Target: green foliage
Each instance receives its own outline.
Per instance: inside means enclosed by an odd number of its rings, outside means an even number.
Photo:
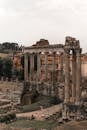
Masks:
[[[23,80],[24,78],[24,70],[23,69],[19,70],[15,69],[17,68],[13,69],[13,63],[12,59],[8,58],[0,58],[0,79],[2,77],[7,78],[8,76],[9,80],[11,77],[14,81],[17,77],[19,81],[20,80]]]
[[[23,70],[22,68],[22,73],[24,73],[24,55],[22,55],[21,58],[21,63]],[[28,72],[30,72],[30,58],[28,56]]]
[[[61,101],[58,97],[54,96],[50,102],[50,103],[55,105],[61,103]]]
[[[24,79],[24,73],[23,69],[17,70],[19,69],[15,68],[14,69],[12,72],[12,77],[14,81],[17,77],[19,81],[25,80]]]
[[[24,56],[25,55],[21,56],[21,63],[23,69],[24,67]]]
[[[18,79],[19,81],[24,80],[24,70],[22,69],[18,71]]]
[[[11,78],[12,76],[12,68],[13,64],[11,59],[9,58],[0,58],[0,77],[2,77],[2,76],[6,78],[6,77]]]
[[[44,107],[42,108],[46,108],[51,106],[55,104],[54,100],[56,99],[54,97],[46,96],[42,96],[42,95],[38,97],[36,102],[31,104],[32,105],[25,105],[21,107],[22,112],[29,112],[37,110],[39,110],[41,105],[42,106]]]
[[[53,121],[49,121],[45,120],[47,121],[43,121],[29,120],[17,120],[17,121],[10,124],[8,125],[15,128],[21,128],[19,129],[24,128],[29,128],[42,129],[51,130],[57,126],[58,124],[58,123]]]
[[[9,53],[9,52],[21,50],[21,47],[17,44],[19,43],[15,43],[5,42],[1,44],[0,45],[0,53]]]
[[[16,114],[14,113],[6,113],[8,114],[4,114],[0,116],[0,122],[2,123],[6,122],[5,123],[11,122],[9,121],[14,120],[16,119]]]
[[[15,79],[18,78],[19,80],[23,80],[24,78],[24,70],[23,69],[19,70],[15,69],[14,71],[13,66],[13,61],[9,58],[0,58],[0,79],[2,77],[7,78],[8,76],[9,80],[11,78]],[[6,54],[10,53],[14,53],[13,54],[18,51],[21,51],[22,50],[22,46],[19,46],[18,43],[17,43],[3,42],[5,43],[1,43],[0,46],[0,53],[8,53]],[[22,63],[22,64],[23,65],[25,63]],[[23,62],[24,62],[24,60],[22,60]]]
[[[10,58],[7,58],[3,59],[3,76],[6,77],[11,78],[12,76],[12,70],[13,64],[11,59]]]
[[[3,60],[4,59],[0,58],[0,77],[3,76]]]

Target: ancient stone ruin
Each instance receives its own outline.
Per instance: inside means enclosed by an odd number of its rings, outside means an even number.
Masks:
[[[24,50],[24,76],[25,82],[29,82],[30,84],[30,89],[33,89],[33,84],[37,84],[36,85],[35,89],[39,92],[40,92],[46,95],[55,95],[61,97],[65,104],[71,102],[76,104],[80,104],[81,96],[81,54],[82,48],[81,50],[79,40],[77,40],[74,38],[67,36],[65,40],[65,45],[61,44],[58,44],[50,45],[48,41],[43,39],[42,39],[35,44],[35,45],[28,47],[27,46]],[[69,61],[72,60],[72,62]]]

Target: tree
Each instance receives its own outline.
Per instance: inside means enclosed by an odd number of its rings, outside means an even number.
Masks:
[[[4,58],[3,61],[3,76],[6,77],[11,78],[12,77],[12,73],[13,63],[11,59],[9,58]]]
[[[22,55],[21,58],[21,63],[23,69],[24,67],[24,55]]]
[[[15,43],[5,42],[3,43],[2,44],[2,48],[5,49],[18,50],[19,48],[19,47],[18,43]]]
[[[0,77],[4,76],[3,75],[3,60],[4,59],[0,58]]]

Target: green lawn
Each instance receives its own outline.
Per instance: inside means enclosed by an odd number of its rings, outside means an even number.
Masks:
[[[30,127],[38,129],[42,128],[45,129],[50,130],[55,127],[57,126],[57,122],[53,121],[42,121],[28,120],[19,120],[17,121],[10,124],[9,123],[9,127],[20,128],[20,129],[23,128],[30,128],[28,127],[32,128]]]
[[[32,128],[41,129],[42,128],[48,130],[87,130],[87,120],[85,121],[78,121],[80,122],[76,121],[77,122],[74,121],[62,124],[61,126],[58,126],[57,122],[51,120],[49,121],[42,121],[28,120],[19,120],[17,121],[10,124],[9,123],[9,127],[13,127],[14,129],[17,128],[21,128],[19,129],[24,128]]]
[[[37,110],[41,109],[40,108],[40,106],[44,106],[42,107],[45,108],[53,105],[54,103],[55,105],[55,100],[56,102],[55,98],[47,96],[40,96],[37,100],[37,102],[35,103],[30,104],[32,105],[26,105],[21,107],[21,111],[24,112],[29,112]]]

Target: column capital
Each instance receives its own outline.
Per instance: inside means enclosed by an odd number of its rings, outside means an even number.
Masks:
[[[55,55],[56,53],[56,51],[53,51],[52,54]]]
[[[27,52],[25,53],[23,54],[27,56],[28,56],[29,53]]]
[[[44,52],[45,55],[48,55],[50,53],[48,52]]]
[[[72,49],[72,55],[76,55],[76,53],[75,49]]]
[[[64,54],[62,51],[59,55],[59,56],[63,56]]]
[[[40,55],[42,53],[40,52],[35,53]]]
[[[70,54],[70,49],[68,48],[64,48],[65,53]]]
[[[82,48],[77,48],[76,50],[75,48],[76,56],[80,56],[82,51]]]
[[[69,58],[70,56],[70,49],[66,48],[64,48],[65,54],[65,56]]]
[[[35,53],[33,52],[31,53],[28,54],[30,55],[35,55]]]
[[[75,49],[76,53],[81,53],[82,52],[82,48],[77,48]]]

